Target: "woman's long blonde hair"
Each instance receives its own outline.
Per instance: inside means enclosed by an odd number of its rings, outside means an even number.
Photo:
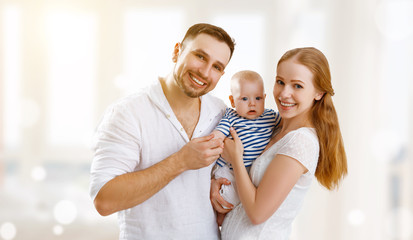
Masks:
[[[347,173],[347,160],[342,137],[336,112],[332,99],[334,92],[331,82],[331,76],[328,61],[322,52],[315,48],[298,48],[287,51],[280,59],[277,66],[282,62],[292,58],[299,63],[307,67],[313,74],[313,81],[315,88],[324,93],[323,97],[319,100],[314,102],[311,111],[311,120],[317,132],[319,140],[320,150],[318,163],[315,174],[318,181],[325,187],[330,190],[338,188],[339,183]]]

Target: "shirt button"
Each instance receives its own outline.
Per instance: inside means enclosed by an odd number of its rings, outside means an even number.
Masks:
[[[185,129],[182,128],[179,130],[183,131]]]
[[[170,115],[168,114],[165,116],[168,118],[170,118]]]

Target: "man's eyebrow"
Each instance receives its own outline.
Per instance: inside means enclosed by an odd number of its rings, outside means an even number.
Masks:
[[[206,56],[206,57],[210,58],[210,55],[203,50],[201,49],[194,49],[193,51],[197,53],[199,53]],[[221,63],[223,62],[217,61],[215,62],[223,68],[223,69],[225,68],[225,64]]]

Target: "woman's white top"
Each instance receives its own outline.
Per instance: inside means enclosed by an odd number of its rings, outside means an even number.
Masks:
[[[317,135],[315,129],[311,128],[300,128],[290,132],[273,145],[254,161],[249,174],[253,184],[258,186],[270,162],[279,154],[285,155],[293,158],[297,160],[309,170],[301,176],[284,201],[268,220],[261,224],[257,225],[253,225],[249,219],[241,203],[227,214],[222,226],[221,233],[223,240],[230,239],[238,240],[247,239],[268,239],[287,240],[290,234],[292,222],[297,215],[303,203],[304,197],[311,185],[317,165],[319,154],[319,144]]]

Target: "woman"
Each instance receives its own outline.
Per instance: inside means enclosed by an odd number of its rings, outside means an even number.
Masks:
[[[222,227],[222,239],[288,239],[291,229],[291,225],[301,206],[305,195],[314,177],[325,187],[330,190],[337,188],[339,183],[347,173],[347,161],[337,116],[332,100],[334,93],[331,83],[331,77],[327,60],[321,52],[314,48],[298,48],[286,52],[279,61],[277,65],[277,74],[273,93],[280,114],[282,118],[282,126],[275,130],[272,138],[262,155],[253,162],[249,175],[242,161],[243,147],[235,131],[231,131],[234,140],[228,138],[225,142],[225,152],[223,157],[232,164],[237,184],[237,190],[242,204],[237,205],[225,218]]]

